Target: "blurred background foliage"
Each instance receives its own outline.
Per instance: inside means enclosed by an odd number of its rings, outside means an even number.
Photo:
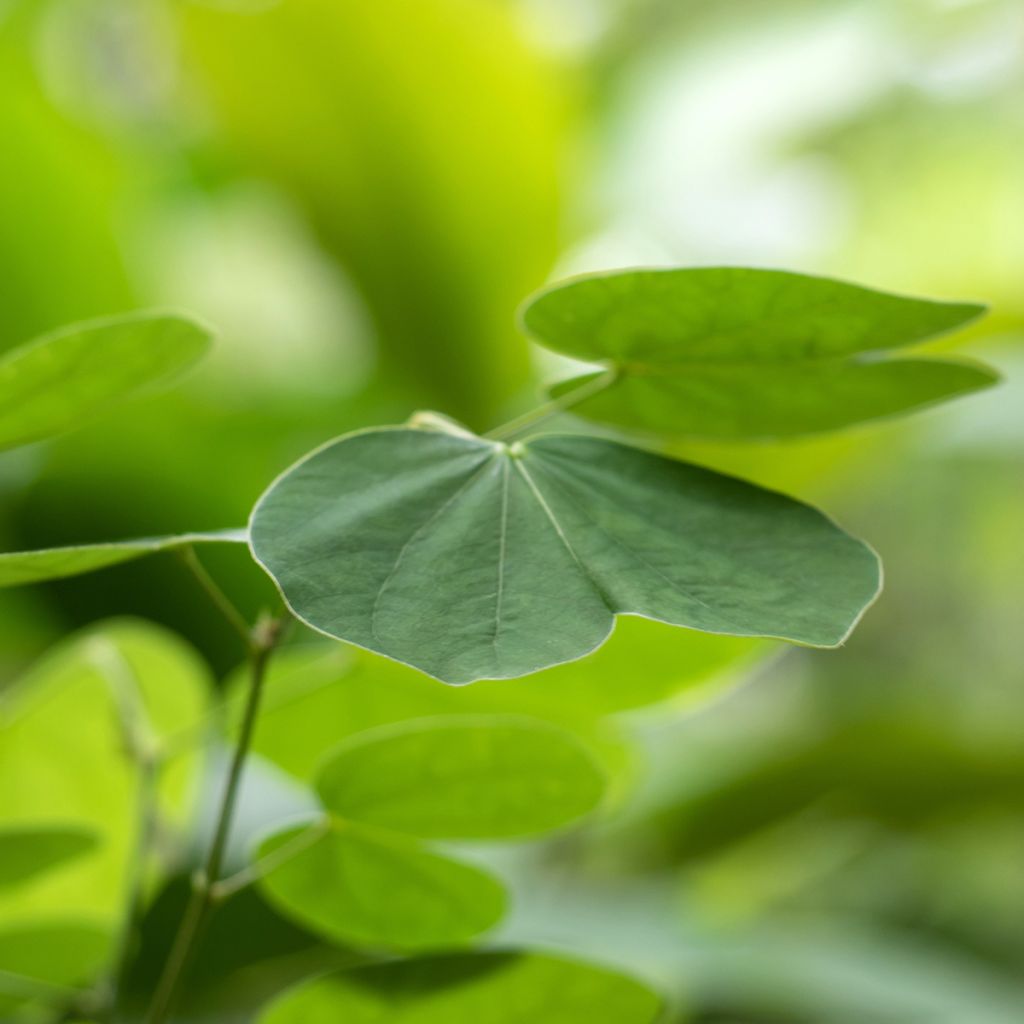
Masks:
[[[1000,389],[903,422],[790,445],[687,445],[677,453],[814,499],[878,547],[886,562],[888,589],[843,651],[818,653],[692,635],[627,621],[596,659],[522,680],[450,691],[412,671],[298,636],[278,666],[248,783],[236,858],[258,828],[307,805],[310,759],[344,732],[437,711],[520,710],[568,724],[600,749],[615,772],[614,803],[598,823],[556,842],[478,853],[515,885],[516,909],[499,938],[586,953],[649,978],[672,994],[674,1019],[697,1024],[1009,1023],[1024,1019],[1024,545],[1024,291],[1024,8],[1018,0],[472,0],[0,0],[0,347],[74,319],[150,306],[184,309],[217,327],[218,351],[180,390],[131,404],[88,430],[0,458],[0,547],[5,549],[240,525],[266,482],[308,448],[355,426],[393,422],[431,406],[482,430],[526,407],[560,366],[529,348],[514,326],[518,301],[554,275],[637,264],[746,263],[837,274],[889,289],[992,303],[993,315],[955,343],[989,359],[1007,378]],[[0,598],[0,678],[18,722],[0,756],[25,787],[0,793],[0,815],[17,818],[38,803],[37,784],[60,816],[99,826],[106,837],[98,853],[12,898],[0,893],[0,947],[35,948],[18,930],[25,904],[60,909],[89,955],[114,918],[131,828],[131,788],[111,765],[119,750],[96,678],[97,649],[117,638],[153,700],[153,728],[179,731],[226,695],[237,650],[174,557],[166,556]],[[193,992],[194,1013],[242,1021],[261,989],[339,958],[248,895],[231,904],[211,933]],[[163,794],[170,822],[186,820],[184,797],[198,794],[198,825],[159,844],[165,864],[184,868],[210,814],[217,768],[186,756]],[[254,615],[271,592],[242,552],[203,555],[240,605]],[[151,984],[182,890],[154,893],[135,985]],[[28,670],[64,633],[91,630]],[[94,624],[121,615],[151,618],[158,626]],[[304,720],[325,734],[295,734]]]

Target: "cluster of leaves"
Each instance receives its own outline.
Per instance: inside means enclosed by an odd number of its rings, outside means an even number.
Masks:
[[[215,542],[247,543],[296,618],[320,632],[397,661],[395,689],[426,685],[406,665],[453,684],[524,676],[525,708],[504,689],[491,690],[480,709],[454,696],[444,717],[349,714],[352,687],[286,705],[276,733],[290,769],[312,784],[320,811],[262,839],[250,867],[227,879],[207,879],[217,900],[255,883],[271,906],[316,936],[374,959],[382,954],[414,957],[350,970],[287,993],[265,1012],[266,1024],[323,1019],[438,1021],[468,1015],[500,1024],[557,1004],[561,1020],[600,1018],[642,1024],[658,1014],[657,999],[634,981],[596,968],[532,954],[421,955],[465,947],[499,923],[507,901],[500,881],[450,853],[449,843],[523,839],[564,827],[599,805],[605,782],[590,753],[558,725],[558,698],[592,700],[594,716],[667,693],[587,694],[587,671],[570,664],[603,644],[620,615],[634,616],[617,651],[644,651],[659,622],[739,638],[770,637],[826,648],[841,643],[880,589],[878,558],[817,510],[785,496],[604,436],[530,433],[535,423],[569,408],[602,426],[651,438],[794,436],[900,413],[991,384],[991,372],[962,362],[879,358],[885,352],[967,323],[981,308],[892,296],[838,282],[771,271],[706,269],[628,272],[572,281],[536,296],[522,315],[526,330],[551,350],[603,366],[553,389],[550,405],[485,438],[431,413],[400,427],[360,431],[330,442],[281,475],[257,503],[248,528],[0,555],[0,587],[78,574],[162,550]],[[138,625],[79,640],[0,704],[0,820],[10,824],[0,838],[1,885],[23,894],[24,923],[0,939],[0,991],[14,1003],[66,1001],[67,987],[102,978],[94,993],[101,1008],[117,998],[121,970],[115,947],[130,935],[140,908],[129,906],[126,931],[111,920],[112,885],[135,861],[129,829],[113,841],[89,813],[91,786],[107,788],[129,822],[133,781],[123,776],[125,758],[151,786],[152,806],[180,815],[206,710],[205,686],[167,687],[166,676],[189,657]],[[200,356],[210,340],[202,328],[177,316],[139,315],[83,325],[16,350],[0,366],[0,447],[11,447],[56,434],[175,374]],[[253,748],[274,758],[274,735],[256,731]],[[539,687],[553,674],[555,701],[535,702]],[[136,826],[143,844],[153,839],[151,822]],[[38,779],[38,791],[20,787],[26,774]]]

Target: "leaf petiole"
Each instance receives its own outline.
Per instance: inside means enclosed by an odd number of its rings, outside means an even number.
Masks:
[[[526,429],[570,410],[587,399],[611,386],[619,378],[619,369],[612,367],[591,378],[579,387],[545,403],[526,413],[490,431],[483,436],[492,440],[504,440],[515,436]]]

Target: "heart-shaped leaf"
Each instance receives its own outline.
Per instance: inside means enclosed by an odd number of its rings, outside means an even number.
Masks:
[[[139,313],[76,324],[12,350],[0,360],[0,451],[59,434],[93,418],[116,403],[131,397],[149,385],[163,383],[199,359],[208,349],[212,338],[206,329],[182,317],[150,313]]]
[[[556,1024],[650,1024],[660,1015],[659,997],[636,980],[608,970],[542,954],[501,952],[427,958],[370,966],[329,975],[300,985],[279,998],[259,1017],[259,1024],[430,1024],[522,1024],[528,1020]]]
[[[246,543],[247,537],[246,530],[228,530],[176,535],[7,553],[0,553],[0,588],[34,583],[80,575],[169,549],[200,543]]]
[[[260,881],[264,893],[281,912],[332,941],[364,947],[406,950],[424,950],[464,944],[497,923],[505,911],[505,889],[492,877],[471,866],[429,852],[413,839],[351,823],[335,821],[311,835],[306,828],[291,828],[267,838],[259,850],[260,859],[283,856],[283,862],[266,872]]]
[[[15,885],[82,855],[96,846],[97,836],[95,832],[79,825],[0,825],[0,888]]]
[[[591,757],[571,733],[539,721],[501,716],[460,716],[405,723],[364,733],[345,743],[320,770],[316,786],[325,807],[341,817],[421,837],[437,839],[505,838],[546,832],[592,811],[604,792],[604,778]]]
[[[591,276],[555,286],[535,296],[523,309],[522,324],[535,341],[566,355],[608,366],[604,389],[592,374],[564,382],[552,389],[557,398],[588,384],[595,391],[572,408],[586,418],[658,434],[718,438],[784,437],[820,432],[899,414],[989,386],[999,378],[985,367],[949,360],[883,359],[883,351],[913,344],[968,323],[985,312],[982,305],[928,301],[880,292],[835,280],[780,271],[737,268],[696,268],[664,270],[637,270]]]
[[[260,499],[251,518],[250,541],[254,555],[276,581],[293,612],[319,631],[389,656],[451,683],[516,676],[583,656],[606,640],[617,614],[636,614],[710,632],[775,637],[822,647],[840,644],[880,588],[876,555],[817,511],[792,499],[710,471],[606,440],[577,436],[544,436],[511,445],[434,430],[398,428],[353,433],[318,450],[281,476]]]

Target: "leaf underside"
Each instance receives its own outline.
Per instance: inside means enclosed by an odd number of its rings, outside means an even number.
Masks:
[[[0,553],[0,588],[29,584],[81,575],[151,554],[192,544],[209,543],[245,543],[248,537],[245,530],[234,529],[201,533],[191,533],[122,541],[4,553]]]
[[[277,480],[258,502],[249,527],[253,554],[275,580],[294,613],[319,631],[397,659],[450,683],[517,676],[583,656],[607,639],[617,614],[635,614],[709,632],[776,637],[815,646],[840,644],[880,586],[877,557],[819,512],[792,499],[716,473],[606,440],[576,436],[542,436],[510,447],[476,437],[398,428],[362,432],[341,438],[302,461]]]
[[[532,299],[521,314],[524,328],[541,345],[575,358],[608,365],[616,374],[609,386],[575,406],[573,412],[594,420],[661,435],[729,439],[787,437],[823,432],[904,413],[992,385],[999,377],[986,367],[960,361],[929,359],[887,359],[884,354],[965,325],[985,312],[981,305],[930,301],[880,292],[839,281],[779,271],[736,268],[693,268],[666,270],[635,270],[583,278],[550,288]],[[552,394],[559,397],[589,381],[585,375],[555,385]]]

